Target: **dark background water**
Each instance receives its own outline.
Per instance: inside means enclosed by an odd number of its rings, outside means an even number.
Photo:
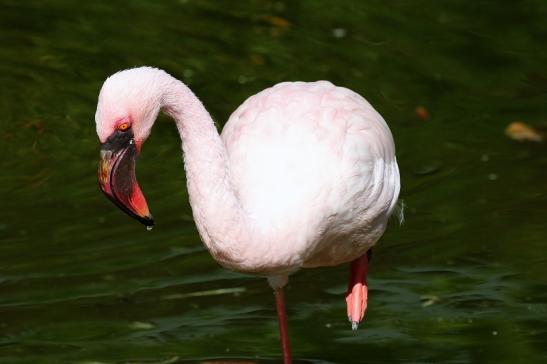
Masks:
[[[543,1],[488,2],[484,1],[215,1],[124,1],[93,2],[1,0],[0,11],[0,363],[168,363],[222,359],[277,362],[280,354],[272,293],[265,280],[222,270],[202,247],[191,217],[181,161],[180,141],[172,121],[159,119],[139,161],[138,175],[158,225],[150,233],[112,206],[97,189],[98,142],[94,128],[95,101],[104,78],[118,70],[139,65],[155,65],[188,83],[221,125],[247,96],[280,81],[327,79],[363,94],[389,122],[397,144],[407,221],[401,226],[393,222],[375,250],[370,273],[371,290],[366,322],[354,333],[345,319],[344,293],[348,267],[305,270],[293,276],[287,290],[290,331],[295,358],[303,362],[326,363],[547,363],[547,183],[547,149],[544,143],[518,143],[503,135],[507,123],[519,119],[543,129],[547,118],[547,4]],[[419,120],[414,111],[419,104],[429,109],[430,120]]]

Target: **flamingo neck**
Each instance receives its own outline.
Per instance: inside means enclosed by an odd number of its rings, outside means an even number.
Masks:
[[[169,76],[170,80],[162,98],[161,109],[175,120],[182,142],[183,157],[186,174],[188,192],[195,222],[202,239],[214,258],[222,264],[230,268],[236,268],[240,255],[238,248],[249,241],[249,225],[233,186],[231,180],[227,151],[210,115],[201,102],[188,87],[181,82]]]

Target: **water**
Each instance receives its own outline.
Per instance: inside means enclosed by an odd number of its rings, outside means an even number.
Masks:
[[[180,142],[174,125],[166,118],[159,119],[138,163],[138,175],[158,227],[149,233],[114,207],[98,190],[96,176],[99,151],[93,120],[98,91],[105,77],[117,70],[142,64],[160,66],[189,84],[221,125],[246,97],[279,81],[328,79],[363,94],[388,120],[397,144],[407,219],[401,227],[394,221],[375,251],[371,265],[369,306],[366,319],[354,333],[345,317],[344,293],[348,267],[306,270],[292,276],[287,292],[290,331],[295,358],[301,363],[515,363],[544,363],[547,358],[547,218],[547,151],[545,143],[516,143],[503,134],[510,121],[519,120],[546,129],[547,63],[547,5],[540,1],[517,2],[508,7],[492,2],[427,2],[271,1],[261,0],[234,2],[193,1],[134,2],[2,1],[0,15],[0,187],[0,363],[173,363],[226,361],[273,363],[280,361],[273,296],[265,280],[224,271],[209,256],[200,243],[191,216],[180,157]],[[423,121],[415,115],[421,105],[431,117]]]

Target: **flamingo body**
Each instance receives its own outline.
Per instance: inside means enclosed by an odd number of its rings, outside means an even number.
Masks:
[[[397,201],[399,190],[399,176],[391,134],[385,122],[366,100],[351,90],[335,86],[326,80],[312,83],[298,82],[281,83],[250,97],[232,114],[221,135],[227,150],[233,185],[244,209],[267,238],[250,247],[242,246],[239,253],[245,257],[245,265],[238,269],[266,275],[284,275],[303,267],[332,266],[353,260],[371,248],[385,230],[387,220]]]

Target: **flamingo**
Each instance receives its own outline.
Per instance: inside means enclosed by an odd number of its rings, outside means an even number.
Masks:
[[[393,138],[386,123],[377,111],[359,94],[326,81],[310,82],[283,82],[250,97],[233,112],[220,136],[210,115],[200,101],[186,85],[162,70],[150,67],[139,67],[118,72],[107,78],[100,91],[95,119],[97,132],[101,145],[98,175],[100,187],[107,197],[126,213],[150,228],[155,224],[135,175],[135,162],[160,110],[175,120],[182,142],[183,158],[191,207],[200,237],[214,259],[227,269],[266,277],[274,291],[284,363],[292,363],[283,288],[287,283],[289,275],[302,268],[338,265],[351,262],[350,277],[346,296],[347,316],[354,330],[363,318],[368,298],[367,275],[371,248],[385,231],[388,219],[398,200],[400,180]]]

